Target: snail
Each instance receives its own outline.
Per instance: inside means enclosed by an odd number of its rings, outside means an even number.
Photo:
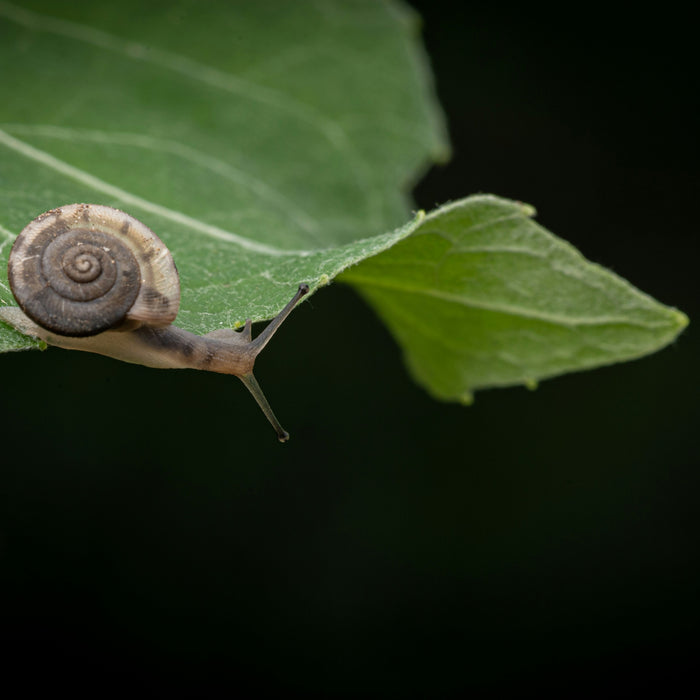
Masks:
[[[242,331],[221,329],[199,336],[172,325],[178,312],[180,297],[179,277],[171,254],[163,242],[144,224],[122,211],[106,206],[91,204],[72,204],[48,211],[30,222],[16,238],[9,257],[8,274],[11,290],[20,307],[0,308],[0,318],[25,334],[39,338],[51,345],[101,354],[125,361],[158,368],[193,368],[234,375],[240,378],[256,400],[282,443],[289,437],[278,421],[253,374],[255,359],[297,303],[310,290],[307,284],[301,284],[291,300],[254,340],[249,318]]]

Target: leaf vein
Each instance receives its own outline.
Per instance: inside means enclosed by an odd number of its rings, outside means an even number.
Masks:
[[[185,214],[142,198],[104,181],[99,178],[56,158],[50,154],[14,137],[0,129],[0,143],[24,156],[51,168],[64,176],[139,208],[194,230],[199,233],[237,245],[244,249],[277,257],[291,255],[306,256],[315,252],[310,250],[285,250],[252,240],[209,224]]]
[[[168,153],[187,160],[245,187],[255,194],[279,207],[308,233],[316,233],[319,228],[318,222],[291,200],[265,182],[235,167],[229,163],[183,143],[142,134],[125,132],[110,132],[88,129],[75,129],[50,125],[28,124],[0,124],[1,128],[14,134],[29,135],[66,140],[79,140],[102,144],[134,147],[161,153]]]
[[[582,326],[594,326],[619,325],[639,327],[649,329],[663,327],[668,324],[652,324],[621,317],[611,316],[585,317],[570,317],[502,303],[478,300],[462,295],[429,288],[414,288],[407,285],[402,285],[376,279],[359,276],[354,273],[350,276],[352,283],[362,285],[410,294],[425,296],[476,309],[531,319],[553,324],[573,327]]]

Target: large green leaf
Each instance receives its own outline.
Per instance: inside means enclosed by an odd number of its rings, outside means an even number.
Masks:
[[[539,378],[638,356],[667,344],[687,322],[683,315],[650,299],[537,226],[523,205],[491,197],[475,197],[411,219],[406,190],[429,161],[447,157],[442,117],[433,97],[429,74],[416,35],[417,17],[397,2],[370,0],[187,2],[56,3],[36,0],[13,4],[0,0],[0,305],[14,304],[4,270],[12,238],[37,214],[63,204],[84,201],[122,207],[154,229],[173,251],[184,292],[177,324],[198,333],[271,317],[286,303],[299,281],[318,289],[342,272],[375,306],[402,345],[413,373],[436,397],[465,400],[474,387],[533,382]],[[38,345],[0,324],[0,351]]]
[[[409,203],[403,186],[433,157],[445,157],[447,150],[440,114],[433,100],[425,64],[416,39],[417,17],[393,2],[279,2],[126,2],[114,3],[0,2],[0,304],[14,304],[4,272],[10,241],[38,213],[71,202],[93,202],[125,209],[155,230],[171,249],[180,272],[183,295],[178,325],[199,333],[273,316],[303,280],[315,288],[333,278],[341,269],[385,248],[408,233]],[[24,344],[1,330],[5,348]]]

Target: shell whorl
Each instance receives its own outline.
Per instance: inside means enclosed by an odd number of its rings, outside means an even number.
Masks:
[[[127,321],[159,327],[171,324],[177,315],[180,293],[178,276],[171,254],[163,243],[149,228],[124,212],[101,205],[75,204],[54,209],[39,216],[24,228],[15,241],[8,263],[9,280],[14,295],[25,314],[39,325],[59,335],[79,337],[89,336],[120,327]]]

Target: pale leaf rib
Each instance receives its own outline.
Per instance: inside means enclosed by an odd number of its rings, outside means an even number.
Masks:
[[[276,206],[308,233],[315,234],[319,229],[319,223],[293,201],[266,183],[220,159],[185,144],[144,134],[121,132],[108,132],[90,129],[76,129],[44,124],[0,124],[0,128],[15,134],[36,136],[71,141],[83,141],[108,145],[127,146],[158,152],[171,154],[198,165],[246,188],[261,198]]]
[[[104,181],[16,138],[0,129],[0,144],[5,146],[26,157],[54,170],[62,175],[121,201],[208,236],[234,244],[250,251],[278,257],[291,255],[306,256],[315,252],[310,250],[285,250],[251,240],[189,216],[183,213],[163,206],[142,198]]]
[[[455,304],[476,309],[530,319],[568,327],[591,326],[620,325],[652,329],[666,327],[667,323],[652,324],[633,320],[625,317],[609,316],[583,317],[572,317],[501,303],[478,300],[459,294],[455,294],[436,289],[426,288],[417,288],[371,277],[364,277],[353,272],[351,278],[353,284],[389,290],[403,293],[429,297]]]

